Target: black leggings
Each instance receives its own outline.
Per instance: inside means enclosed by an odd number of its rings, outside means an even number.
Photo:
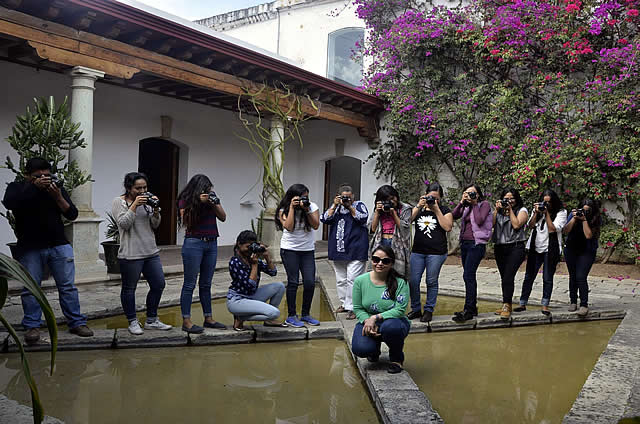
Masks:
[[[518,242],[507,244],[496,244],[494,249],[496,262],[501,278],[501,283],[503,298],[503,303],[507,303],[511,304],[513,298],[515,282],[515,277],[519,269],[525,258],[525,249],[524,242]]]

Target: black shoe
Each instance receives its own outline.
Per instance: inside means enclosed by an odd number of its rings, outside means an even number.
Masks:
[[[186,327],[184,324],[182,327],[182,331],[183,331],[190,334],[200,334],[204,332],[204,328],[194,324],[190,327]]]
[[[410,320],[421,318],[423,314],[422,313],[419,309],[418,311],[411,311],[411,312],[407,314],[407,318]]]
[[[387,372],[391,374],[396,374],[402,372],[403,370],[402,366],[400,364],[393,362],[391,362],[388,367],[388,368]]]
[[[421,318],[420,319],[421,322],[430,322],[432,319],[433,313],[430,311],[425,311]]]
[[[466,310],[459,314],[457,312],[452,319],[454,321],[460,323],[470,320],[474,318],[474,314],[470,311]]]
[[[513,309],[514,312],[522,312],[526,311],[526,305],[522,305],[520,306],[519,306]]]

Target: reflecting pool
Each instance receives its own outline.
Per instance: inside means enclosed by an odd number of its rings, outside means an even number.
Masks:
[[[571,407],[583,385],[620,321],[612,320],[495,329],[409,335],[405,349],[406,359],[405,368],[431,401],[434,407],[447,423],[559,423]]]
[[[32,371],[35,375],[46,414],[59,418],[68,424],[83,423],[233,423],[378,423],[378,418],[365,387],[344,343],[335,340],[205,347],[58,352],[54,377],[48,375],[48,353],[28,353]],[[30,396],[19,366],[19,354],[0,355],[0,392],[23,404],[30,405]]]

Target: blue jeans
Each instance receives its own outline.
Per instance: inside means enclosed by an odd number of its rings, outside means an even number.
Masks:
[[[392,247],[392,242],[393,238],[383,238],[385,237],[381,238],[379,245],[384,246]]]
[[[288,311],[288,316],[296,316],[296,304],[297,290],[299,283],[299,274],[302,274],[304,289],[301,316],[309,315],[315,288],[315,275],[316,271],[315,264],[314,251],[297,251],[285,249],[280,249],[281,258],[287,274],[287,285],[286,296]]]
[[[467,310],[477,315],[477,281],[476,272],[486,252],[486,244],[476,244],[475,241],[463,240],[461,243],[461,256],[463,268],[463,278],[465,285],[465,301],[464,310]]]
[[[280,315],[278,307],[285,292],[285,287],[283,283],[278,282],[259,286],[255,293],[251,296],[247,297],[229,293],[227,300],[227,307],[230,313],[244,321],[264,321],[277,319]],[[269,303],[266,303],[268,299]]]
[[[428,255],[417,253],[411,253],[410,260],[410,276],[409,283],[410,287],[411,311],[421,312],[420,297],[420,283],[423,274],[426,268],[426,274],[427,296],[424,310],[432,313],[436,305],[438,290],[438,280],[440,271],[443,264],[447,257],[447,254],[439,255]]]
[[[181,310],[183,318],[190,318],[192,300],[198,274],[200,274],[199,283],[199,296],[202,307],[204,317],[212,317],[211,290],[212,280],[216,265],[217,255],[217,240],[207,241],[190,237],[186,237],[181,250],[182,254],[184,274],[184,280],[180,298]]]
[[[122,279],[121,302],[126,318],[130,322],[136,319],[136,310],[135,293],[137,285],[142,273],[148,283],[150,288],[146,298],[146,312],[147,318],[153,318],[157,317],[159,303],[165,286],[165,281],[161,263],[159,256],[157,255],[147,258],[133,260],[119,259]]]
[[[74,286],[75,273],[74,256],[71,244],[66,244],[49,248],[28,250],[21,252],[19,261],[27,270],[37,284],[41,286],[43,264],[47,264],[56,283],[58,289],[60,306],[70,328],[75,328],[81,325],[86,325],[87,321],[86,316],[81,313],[77,288]],[[36,328],[41,326],[42,311],[40,305],[32,294],[24,288],[21,293],[21,297],[24,314],[22,324],[25,329]]]
[[[543,266],[543,293],[541,303],[544,307],[549,305],[553,287],[553,280],[557,264],[557,260],[551,260],[548,252],[540,253],[535,252],[528,255],[525,275],[522,288],[522,292],[520,298],[520,305],[527,305],[532,289],[534,281],[541,266]]]
[[[354,329],[352,340],[352,350],[355,355],[362,358],[373,356],[376,357],[380,355],[380,347],[383,341],[389,348],[389,360],[393,362],[404,363],[404,357],[403,348],[405,339],[409,333],[410,325],[409,321],[403,318],[391,318],[383,321],[378,331],[382,335],[378,337],[362,336],[363,324],[358,322]]]
[[[571,304],[577,304],[578,292],[580,299],[580,306],[588,307],[588,295],[589,289],[587,279],[588,275],[596,257],[596,250],[588,249],[581,253],[577,253],[572,249],[568,247],[564,249],[565,259],[569,274],[569,295]]]

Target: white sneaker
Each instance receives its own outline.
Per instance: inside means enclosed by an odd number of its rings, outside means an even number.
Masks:
[[[162,330],[164,331],[169,330],[173,327],[172,326],[161,322],[157,317],[156,320],[150,323],[148,321],[145,325],[145,329]]]
[[[144,332],[138,320],[133,320],[135,321],[130,322],[128,328],[128,330],[131,334],[136,335],[142,335]]]

